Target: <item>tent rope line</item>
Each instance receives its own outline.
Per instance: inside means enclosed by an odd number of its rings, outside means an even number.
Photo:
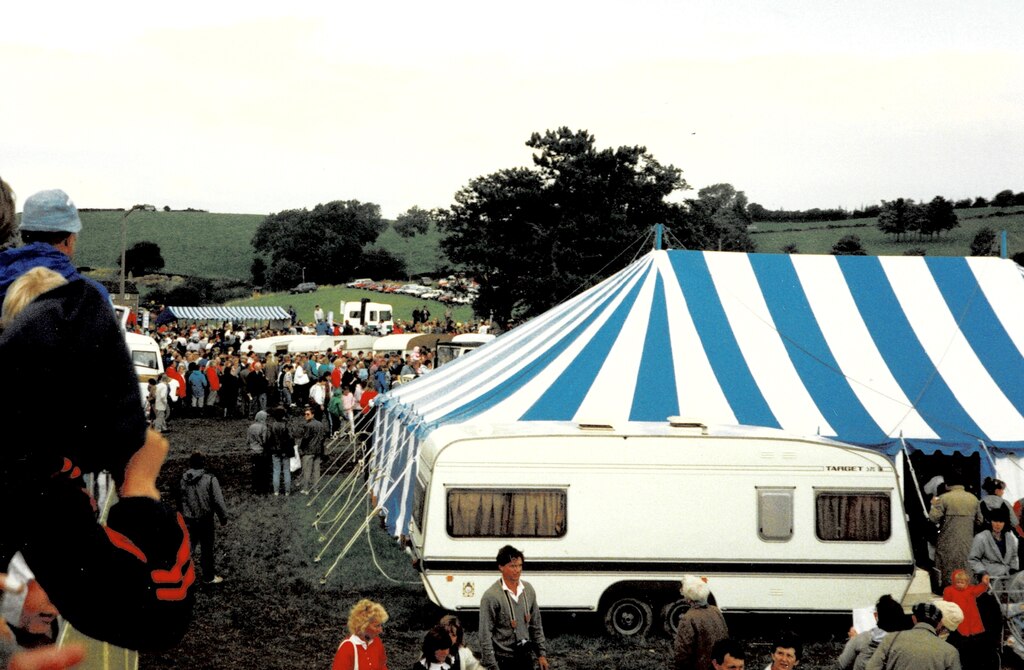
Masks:
[[[565,296],[555,302],[558,303],[563,303],[575,297],[585,290],[594,286],[594,279],[604,273],[606,269],[636,246],[636,250],[632,260],[623,267],[627,267],[636,261],[640,256],[644,248],[643,244],[653,237],[653,230],[642,235],[629,244],[624,247],[622,251],[609,261],[605,265],[583,281],[578,287]]]

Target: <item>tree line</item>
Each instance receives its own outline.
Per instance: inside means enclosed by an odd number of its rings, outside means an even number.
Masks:
[[[753,222],[779,220],[843,220],[853,215],[842,210],[771,211],[749,200],[730,184],[717,184],[700,189],[693,198],[680,197],[691,188],[678,167],[660,162],[643,146],[599,147],[590,132],[563,127],[532,134],[525,144],[532,152],[532,166],[504,169],[474,178],[455,193],[451,206],[430,210],[413,207],[398,217],[393,228],[402,237],[414,237],[436,227],[447,263],[475,277],[482,285],[473,309],[502,323],[533,317],[631,262],[642,251],[638,241],[648,239],[655,224],[666,224],[674,248],[738,251],[757,250],[747,230]],[[342,199],[308,209],[287,210],[266,216],[254,235],[253,283],[275,290],[289,288],[303,279],[321,284],[339,284],[358,276],[398,278],[406,273],[402,260],[375,244],[386,226],[377,204]],[[924,205],[902,198],[877,206],[878,226],[898,239],[912,234],[929,239],[958,225],[955,209],[964,204],[937,197]],[[1024,194],[1006,190],[989,202],[979,197],[968,205],[1024,203]],[[847,238],[835,253],[857,253]]]

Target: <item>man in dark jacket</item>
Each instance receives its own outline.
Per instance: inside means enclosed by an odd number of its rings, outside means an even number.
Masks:
[[[326,437],[326,430],[323,424],[315,418],[313,407],[307,406],[304,412],[305,423],[299,446],[301,457],[302,476],[301,493],[307,496],[320,479],[321,458],[324,453]]]
[[[191,538],[193,552],[196,545],[201,545],[200,565],[205,585],[220,584],[224,579],[216,574],[214,553],[215,535],[214,514],[218,517],[222,526],[227,524],[227,511],[218,478],[205,470],[205,457],[198,451],[192,454],[189,460],[190,469],[183,474],[179,487],[179,504]]]
[[[291,489],[291,478],[290,459],[294,454],[295,441],[291,434],[287,420],[287,413],[284,407],[278,406],[272,409],[271,414],[272,420],[268,426],[268,438],[266,452],[270,454],[272,465],[272,489],[275,496],[279,495],[278,488],[283,471],[284,484],[284,494],[289,496]]]

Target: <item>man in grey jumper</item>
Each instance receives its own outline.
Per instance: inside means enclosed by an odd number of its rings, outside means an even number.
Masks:
[[[192,551],[198,543],[201,548],[200,565],[204,582],[209,585],[222,583],[223,578],[216,575],[214,559],[214,538],[215,534],[214,515],[218,517],[222,526],[227,523],[227,511],[219,483],[215,475],[205,471],[205,459],[202,453],[197,451],[190,456],[189,463],[190,468],[182,476],[179,487],[179,505],[187,526],[192,543]]]
[[[547,670],[546,645],[540,611],[533,587],[520,579],[523,566],[523,553],[509,544],[499,550],[496,560],[502,578],[484,592],[481,601],[479,619],[479,635],[482,651],[482,665],[490,670],[534,670],[534,654],[541,670]]]

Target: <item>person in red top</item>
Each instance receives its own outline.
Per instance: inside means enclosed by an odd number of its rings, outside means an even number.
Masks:
[[[176,366],[173,364],[168,366],[165,372],[169,378],[175,379],[178,383],[176,394],[179,400],[182,400],[186,397],[187,389],[184,378]]]
[[[350,611],[347,624],[351,635],[340,643],[332,664],[332,670],[387,670],[387,656],[379,636],[383,630],[383,625],[388,619],[388,615],[382,605],[364,598],[356,603]]]
[[[956,604],[961,608],[964,618],[956,630],[950,633],[947,641],[959,651],[962,660],[967,659],[970,666],[970,659],[979,658],[984,645],[985,631],[977,603],[977,598],[989,589],[990,577],[986,574],[981,576],[979,584],[971,585],[966,569],[959,568],[952,572],[952,585],[946,587],[943,593],[943,599]]]

